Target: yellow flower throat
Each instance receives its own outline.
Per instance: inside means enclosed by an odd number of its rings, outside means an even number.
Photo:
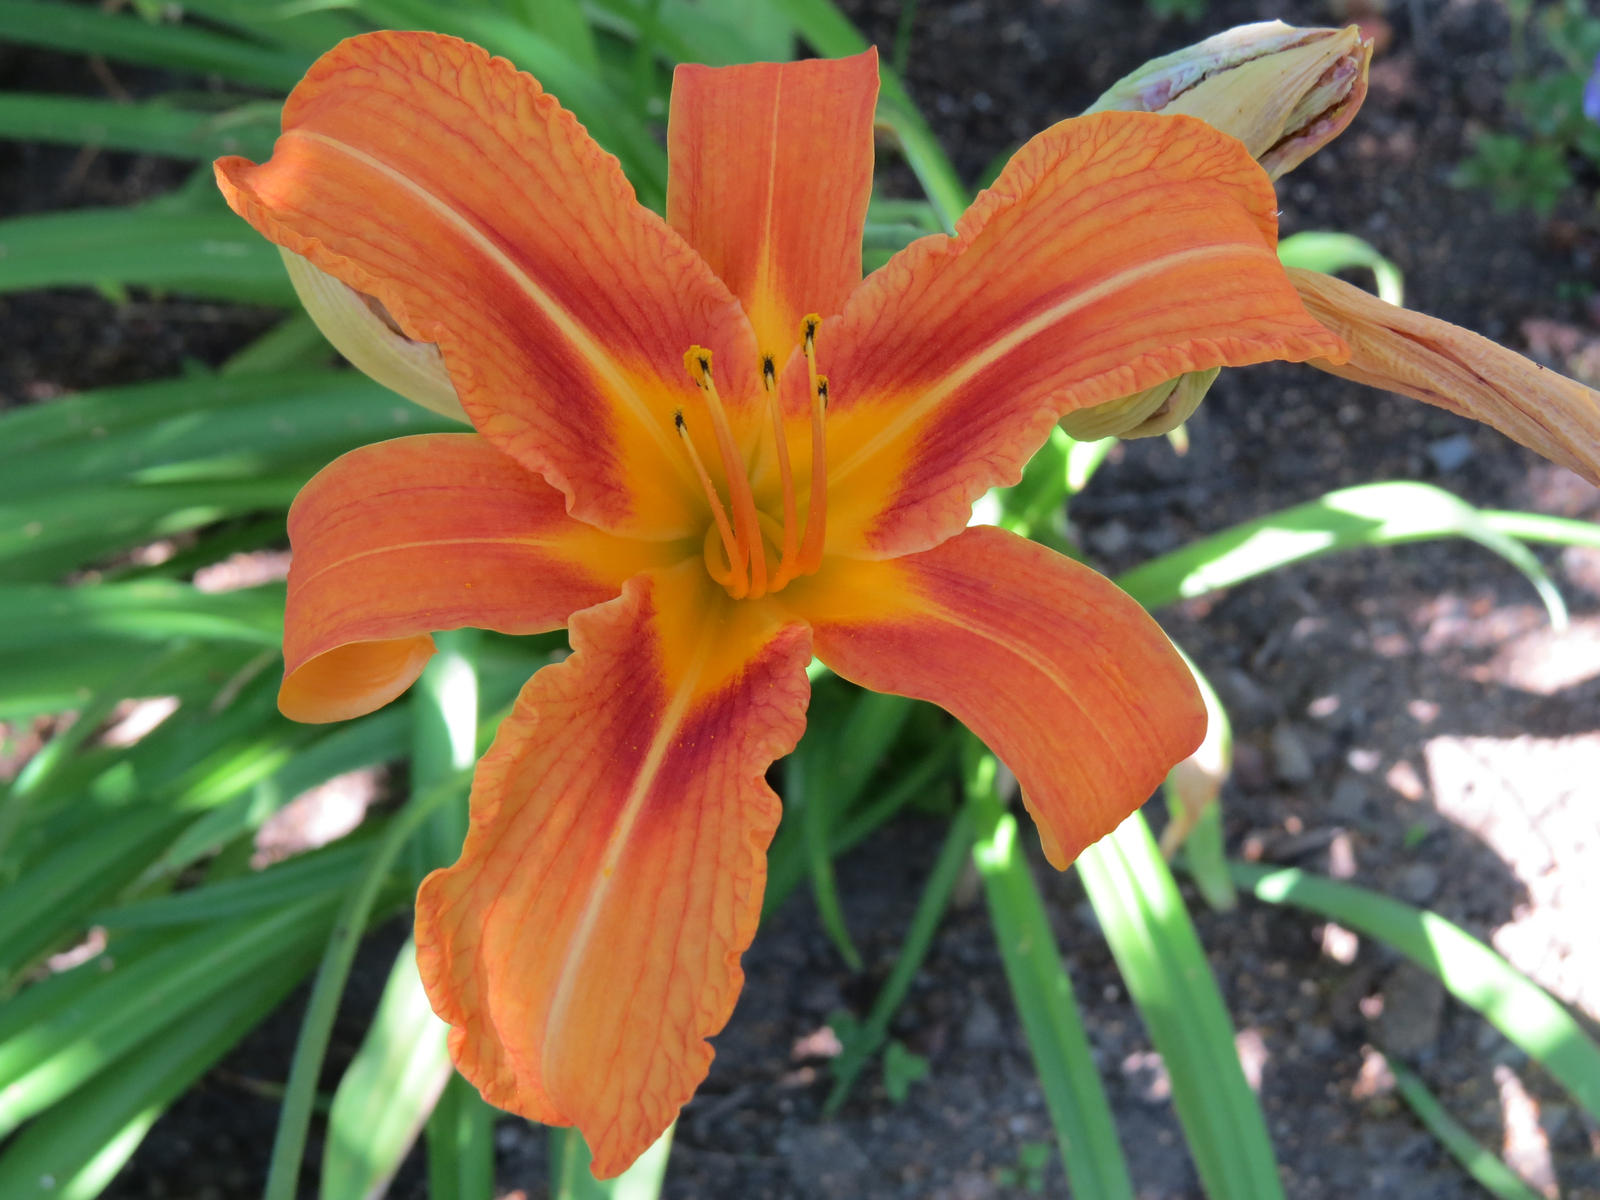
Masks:
[[[703,553],[708,573],[736,599],[755,598],[779,591],[798,577],[814,573],[821,563],[826,524],[825,417],[829,382],[816,369],[815,334],[821,318],[813,313],[803,320],[802,345],[808,368],[811,407],[811,484],[803,533],[779,398],[774,358],[768,354],[762,356],[762,384],[775,442],[782,501],[781,520],[757,509],[751,484],[713,377],[711,350],[695,344],[684,354],[685,369],[705,397],[729,494],[726,506],[690,437],[682,410],[675,412],[675,425],[708,501],[712,522],[705,534]]]

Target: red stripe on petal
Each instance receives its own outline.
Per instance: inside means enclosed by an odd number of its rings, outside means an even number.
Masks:
[[[817,656],[843,677],[869,688],[931,701],[947,709],[977,734],[1016,775],[1051,864],[1064,869],[1085,846],[1112,830],[1149,797],[1169,769],[1199,745],[1207,721],[1189,669],[1153,620],[1132,599],[1094,571],[1006,531],[978,526],[924,553],[882,562],[830,560],[817,576],[793,585],[783,596],[813,627]]]
[[[452,1025],[451,1046],[457,1065],[490,1102],[541,1121],[581,1128],[601,1177],[618,1174],[659,1136],[704,1077],[713,1053],[706,1040],[725,1024],[743,981],[738,959],[755,932],[765,880],[765,850],[779,818],[779,802],[763,780],[769,763],[792,748],[804,725],[808,632],[757,605],[731,603],[697,565],[632,580],[617,601],[576,615],[572,623],[573,656],[532,679],[479,767],[472,796],[472,826],[460,861],[426,879],[418,898],[417,941],[421,974],[436,1010]]]
[[[1193,370],[1280,358],[1343,357],[1343,343],[1307,315],[1275,256],[1275,197],[1265,175],[1238,143],[1193,119],[1117,113],[1064,122],[1030,141],[961,220],[957,236],[916,242],[858,288],[842,317],[824,326],[818,339],[822,370],[829,376],[830,549],[883,557],[927,548],[963,527],[972,501],[990,486],[1011,483],[1063,413],[1123,396]]]
[[[533,78],[466,42],[430,34],[385,32],[349,39],[319,59],[285,105],[283,131],[271,160],[259,167],[237,157],[217,161],[218,182],[230,204],[266,236],[384,305],[411,339],[438,344],[463,407],[482,433],[570,497],[572,515],[620,533],[659,538],[699,532],[699,491],[673,433],[673,412],[695,396],[680,359],[691,343],[714,348],[733,409],[759,393],[753,333],[737,301],[682,238],[638,203],[619,166]]]
[[[473,433],[409,437],[363,447],[336,460],[311,480],[297,498],[288,519],[293,554],[285,619],[286,673],[278,703],[292,719],[316,722],[353,718],[390,702],[413,683],[433,651],[430,632],[467,626],[525,635],[560,628],[571,613],[615,596],[625,579],[672,556],[672,547],[621,539],[567,517],[561,494]]]

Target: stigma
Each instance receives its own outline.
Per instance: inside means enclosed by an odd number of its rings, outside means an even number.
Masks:
[[[675,426],[708,503],[711,517],[702,548],[708,573],[736,599],[753,599],[781,590],[796,578],[816,572],[821,563],[826,532],[826,476],[825,431],[828,379],[817,372],[815,341],[820,318],[815,313],[804,318],[801,334],[809,381],[811,454],[810,487],[803,524],[779,399],[775,361],[769,353],[761,358],[761,375],[764,403],[774,441],[780,486],[780,512],[771,515],[757,509],[749,476],[716,385],[711,350],[692,345],[684,356],[685,367],[700,395],[714,438],[727,493],[726,502],[695,446],[682,408],[674,414]]]

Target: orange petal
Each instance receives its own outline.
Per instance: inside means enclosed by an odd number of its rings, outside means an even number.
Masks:
[[[683,64],[675,70],[669,124],[668,219],[731,288],[750,314],[761,350],[782,362],[797,342],[801,322],[808,313],[836,314],[861,278],[861,245],[874,166],[873,119],[878,88],[877,52],[873,49],[849,58],[715,68]]]
[[[1486,423],[1548,459],[1600,486],[1600,393],[1565,377],[1459,326],[1387,303],[1354,286],[1318,272],[1296,269],[1288,273],[1311,313],[1349,342],[1351,352],[1347,362],[1311,361],[1311,365],[1356,382],[1396,392]]]
[[[299,494],[288,517],[293,553],[285,618],[286,675],[279,694],[279,709],[295,721],[326,722],[359,716],[392,701],[414,682],[434,650],[430,632],[465,625],[523,635],[560,628],[572,612],[612,598],[631,575],[662,561],[671,548],[617,538],[567,517],[561,495],[474,433],[413,436],[367,446],[339,458],[314,477]]]
[[[888,561],[829,560],[818,575],[791,585],[782,597],[813,626],[816,655],[841,676],[871,689],[932,701],[947,709],[979,736],[1016,775],[1050,863],[1063,870],[1084,847],[1110,831],[1147,799],[1172,766],[1195,749],[1206,730],[1205,710],[1190,672],[1155,622],[1133,600],[1100,575],[1048,549],[999,529],[975,526],[928,552]]]
[[[457,1065],[489,1102],[544,1123],[579,1126],[593,1152],[596,1176],[617,1175],[657,1138],[705,1076],[713,1053],[705,1040],[725,1025],[743,981],[739,958],[755,932],[765,880],[765,851],[780,816],[779,801],[763,780],[768,764],[792,748],[803,728],[810,644],[806,629],[755,603],[732,603],[698,563],[630,580],[618,601],[577,614],[571,619],[572,657],[535,675],[479,766],[472,794],[472,822],[461,859],[427,878],[418,895],[417,938],[420,973],[435,1010],[453,1026],[449,1043]]]
[[[1275,257],[1275,195],[1266,177],[1238,142],[1191,118],[1111,112],[1061,123],[1026,144],[960,221],[955,238],[931,237],[913,244],[861,285],[839,318],[818,333],[819,356],[829,381],[829,549],[878,557],[925,549],[963,528],[972,502],[990,486],[1011,483],[1063,413],[1130,395],[1190,371],[1276,359],[1343,358],[1343,344],[1309,318]]]
[[[738,303],[682,238],[638,203],[617,162],[531,77],[468,43],[434,34],[385,32],[351,38],[320,58],[289,97],[273,159],[259,167],[235,156],[217,161],[218,181],[231,206],[266,236],[383,305],[410,339],[438,344],[466,413],[482,433],[570,497],[573,516],[624,534],[659,538],[701,532],[699,488],[674,429],[673,412],[697,396],[681,360],[692,343],[714,349],[730,405],[758,393],[753,335]]]

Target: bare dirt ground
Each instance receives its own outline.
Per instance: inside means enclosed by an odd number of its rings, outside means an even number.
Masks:
[[[1329,557],[1159,615],[1217,685],[1235,718],[1238,762],[1223,799],[1230,851],[1258,860],[1307,866],[1436,910],[1480,935],[1589,1019],[1600,1017],[1600,958],[1592,928],[1600,903],[1600,553],[1540,551],[1574,611],[1569,631],[1553,634],[1525,581],[1481,547],[1454,540]],[[865,1011],[890,968],[942,830],[932,817],[908,817],[840,862],[840,888],[867,970],[853,975],[837,957],[803,892],[778,911],[747,957],[748,983],[707,1082],[680,1121],[666,1194],[676,1197],[932,1197],[967,1200],[1030,1194],[1016,1174],[1033,1143],[1055,1144],[978,892],[965,887],[892,1030],[933,1068],[899,1105],[870,1077],[837,1121],[819,1120],[827,1063],[806,1053],[832,1010]],[[1262,1098],[1291,1197],[1457,1198],[1477,1193],[1372,1070],[1371,1047],[1382,1045],[1411,1065],[1487,1146],[1506,1151],[1544,1195],[1600,1197],[1600,1129],[1496,1032],[1386,950],[1302,914],[1245,901],[1234,913],[1210,913],[1191,895],[1201,934],[1238,1029],[1241,1054]],[[1366,108],[1343,139],[1279,184],[1283,230],[1340,229],[1364,236],[1405,270],[1409,305],[1456,321],[1572,374],[1600,369],[1600,227],[1591,196],[1575,196],[1548,221],[1494,212],[1487,197],[1448,184],[1473,129],[1496,126],[1509,67],[1505,10],[1492,0],[1415,0],[1387,5]],[[1384,479],[1425,479],[1479,505],[1596,519],[1600,492],[1472,423],[1300,369],[1273,367],[1226,374],[1190,425],[1191,449],[1181,458],[1160,440],[1121,447],[1072,511],[1076,530],[1101,567],[1114,572],[1197,537],[1345,486]],[[1138,62],[1232,24],[1273,15],[1301,24],[1334,23],[1352,6],[1332,0],[1259,6],[1214,0],[1202,23],[1149,20],[1132,2],[923,0],[914,33],[909,86],[969,179],[1039,128],[1077,111]],[[252,327],[220,311],[117,309],[98,299],[62,294],[0,308],[11,335],[3,390],[19,399],[169,371],[186,355],[210,359]],[[1156,1200],[1200,1195],[1154,1054],[1074,879],[1036,864],[1111,1095],[1140,1196]],[[286,1010],[163,1119],[111,1195],[240,1198],[258,1190],[276,1109],[261,1087],[284,1078],[298,1014]],[[131,170],[170,183],[163,167],[114,158],[78,164],[6,148],[4,166],[31,170],[28,193],[3,189],[8,212],[121,198]],[[544,1195],[543,1137],[509,1121],[500,1130],[502,1184]],[[351,1054],[392,956],[393,936],[368,955],[335,1050]],[[898,0],[859,0],[846,6],[885,50],[892,41]],[[1058,1157],[1035,1180],[1047,1195],[1066,1193]],[[418,1174],[407,1173],[395,1194],[422,1195]]]

